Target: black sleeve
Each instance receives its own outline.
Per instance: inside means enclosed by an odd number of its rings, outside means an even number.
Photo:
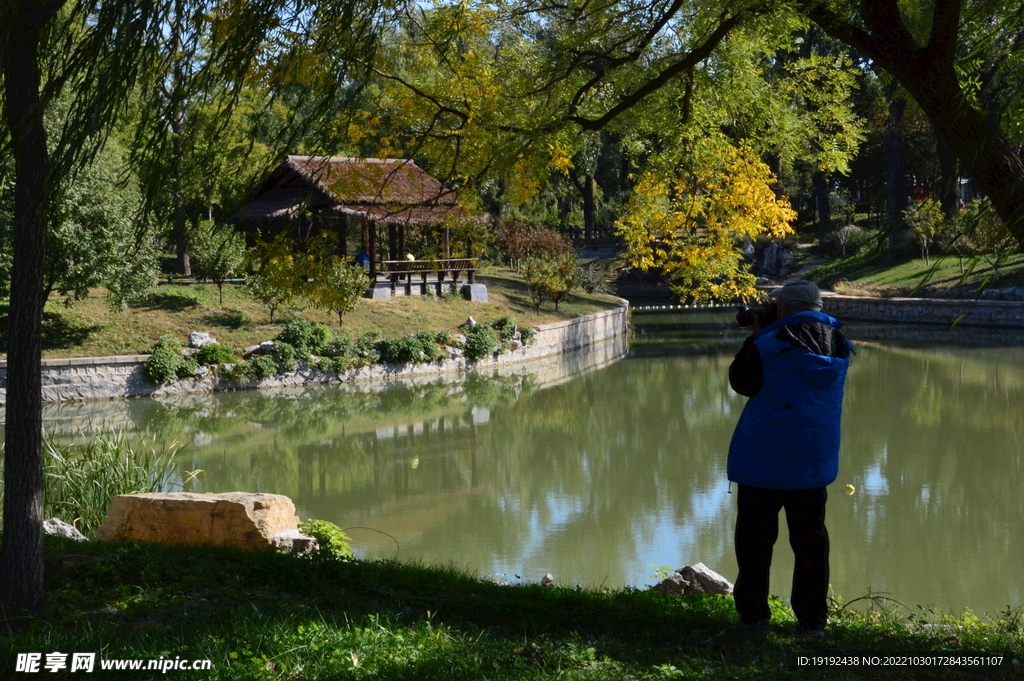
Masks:
[[[729,369],[729,378],[730,384],[734,391],[750,398],[758,393],[763,383],[763,368],[759,352],[754,344],[755,337],[751,336],[746,341],[735,357]]]

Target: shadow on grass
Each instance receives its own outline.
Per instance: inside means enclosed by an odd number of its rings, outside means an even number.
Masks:
[[[203,316],[202,321],[206,324],[213,326],[218,326],[231,329],[236,330],[252,325],[254,321],[249,315],[242,310],[234,308],[227,309],[215,310]]]
[[[131,303],[131,307],[147,310],[162,310],[174,312],[178,312],[193,308],[200,304],[197,296],[192,292],[169,290],[171,291],[156,291],[148,293],[140,300]]]
[[[41,341],[43,350],[60,350],[79,346],[87,342],[93,334],[103,329],[100,325],[91,325],[81,324],[67,318],[61,312],[47,311],[43,315]],[[4,353],[8,352],[8,310],[7,305],[0,307],[0,352]]]
[[[175,678],[232,679],[506,679],[841,678],[854,678],[845,669],[797,667],[797,654],[900,650],[904,654],[952,648],[948,640],[900,635],[893,627],[871,626],[846,618],[834,626],[833,640],[807,643],[791,636],[792,623],[777,625],[778,636],[759,644],[713,648],[703,642],[734,618],[731,598],[720,596],[665,597],[648,589],[590,590],[533,585],[501,586],[475,578],[458,569],[383,562],[323,561],[274,554],[134,545],[81,544],[48,538],[48,593],[45,614],[26,631],[8,635],[0,653],[12,662],[19,651],[100,651],[103,658],[211,659],[214,668],[200,673],[175,670]],[[913,678],[1007,678],[991,671],[956,669],[954,675],[937,668],[935,672]],[[879,670],[871,678],[909,678],[904,670]],[[134,676],[108,671],[104,678],[141,678]],[[788,617],[776,601],[776,620]]]

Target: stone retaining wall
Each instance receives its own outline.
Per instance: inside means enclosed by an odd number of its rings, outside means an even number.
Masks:
[[[628,304],[624,301],[620,307],[569,320],[539,326],[533,342],[529,347],[500,355],[492,359],[470,362],[462,358],[427,364],[405,365],[375,365],[338,374],[308,368],[242,384],[224,380],[216,370],[207,367],[206,375],[159,386],[147,383],[143,378],[142,365],[149,355],[43,360],[42,373],[43,402],[91,400],[198,393],[331,383],[371,383],[435,377],[469,371],[494,373],[503,367],[562,353],[617,337],[625,338],[628,331]],[[0,361],[0,405],[6,402],[7,361]]]
[[[902,323],[942,325],[948,327],[956,323],[960,326],[971,326],[997,328],[1024,328],[1024,303],[1011,301],[931,299],[909,298],[880,298],[831,295],[824,298],[823,311],[844,321],[897,322]]]

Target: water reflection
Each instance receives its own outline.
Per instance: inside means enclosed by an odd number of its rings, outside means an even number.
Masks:
[[[549,362],[534,374],[472,377],[463,382],[401,384],[386,392],[343,391],[335,387],[48,407],[48,427],[68,440],[85,424],[149,432],[188,443],[182,467],[204,469],[203,491],[275,491],[295,498],[301,516],[329,519],[350,530],[359,550],[368,556],[395,556],[397,539],[401,557],[455,563],[485,574],[538,579],[547,571],[568,583],[649,584],[652,566],[702,561],[730,577],[736,576],[731,541],[734,505],[725,476],[725,451],[744,399],[728,389],[727,367],[742,336],[728,314],[640,317],[629,358],[615,362],[627,349],[620,343]],[[1012,341],[987,338],[983,347],[935,346],[935,335],[882,339],[892,329],[850,326],[850,335],[861,342],[846,385],[841,476],[831,492],[829,524],[834,539],[832,582],[837,593],[851,599],[870,587],[912,604],[931,604],[943,610],[995,611],[1021,602],[1021,583],[1012,567],[1024,561],[1020,406],[1024,393],[1024,351]],[[773,592],[788,595],[789,550],[779,550]],[[846,483],[857,487],[852,497],[842,493]]]

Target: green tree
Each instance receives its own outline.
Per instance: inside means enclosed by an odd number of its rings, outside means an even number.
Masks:
[[[904,220],[910,227],[914,236],[920,247],[922,256],[927,264],[929,263],[929,253],[931,245],[942,231],[945,219],[940,203],[932,199],[926,199],[915,203],[904,212]]]
[[[352,56],[372,54],[377,30],[378,5],[372,0],[324,0],[315,3],[302,0],[282,0],[226,5],[216,0],[168,0],[143,4],[119,2],[79,3],[6,0],[0,4],[0,62],[3,78],[3,126],[0,137],[4,152],[13,158],[14,191],[7,383],[3,544],[0,556],[0,601],[11,615],[38,612],[43,598],[42,514],[41,331],[46,266],[45,253],[52,212],[77,172],[87,166],[123,115],[133,92],[162,87],[166,81],[152,74],[166,74],[167,42],[171,41],[208,92],[226,90],[235,99],[243,82],[262,82],[272,91],[278,83],[295,82],[295,74],[315,62],[325,75],[309,83],[310,98],[333,111],[337,92],[350,79]],[[182,44],[167,28],[182,16],[213,17],[218,23],[210,45]],[[63,93],[71,95],[67,115],[49,140],[44,120]],[[133,150],[133,158],[141,162],[160,150],[145,133]],[[183,95],[180,91],[170,97],[172,109]],[[333,17],[345,17],[349,20],[325,26]],[[152,124],[153,116],[145,113],[142,121]]]
[[[366,292],[370,281],[365,268],[358,264],[349,262],[343,258],[333,256],[321,259],[310,272],[311,281],[303,296],[316,308],[332,311],[338,315],[339,326],[343,324],[343,315],[353,310]]]
[[[231,226],[218,224],[213,221],[200,221],[197,230],[193,233],[191,243],[200,276],[213,281],[218,287],[220,304],[223,305],[223,286],[226,281],[241,270],[245,257],[245,243],[244,236]]]

